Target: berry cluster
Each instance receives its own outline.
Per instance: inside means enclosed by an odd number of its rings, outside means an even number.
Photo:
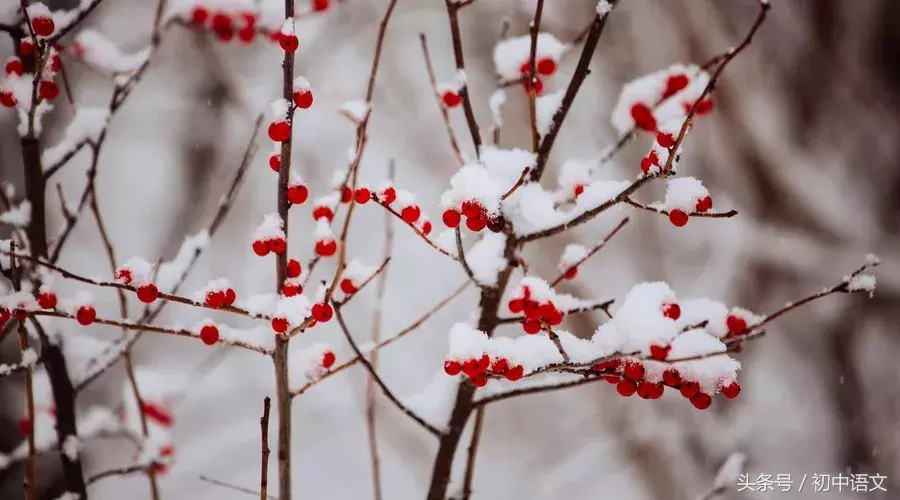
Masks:
[[[521,289],[520,295],[510,300],[508,304],[509,311],[514,314],[524,314],[525,320],[522,324],[523,329],[527,334],[532,335],[539,333],[545,326],[550,327],[559,325],[563,320],[565,313],[561,310],[557,308],[551,300],[540,302],[532,299],[531,289],[524,285]]]
[[[228,43],[237,35],[238,39],[247,45],[254,42],[257,32],[257,14],[253,12],[237,12],[213,11],[206,7],[199,5],[194,7],[188,20],[189,24],[195,27],[211,29],[221,43]]]
[[[518,381],[524,376],[524,368],[520,365],[511,365],[507,359],[502,357],[492,358],[486,353],[481,356],[462,360],[452,359],[445,360],[444,366],[444,370],[447,375],[455,376],[463,372],[476,387],[482,387],[486,385],[489,375],[500,377],[501,376],[510,381]]]
[[[259,256],[265,256],[270,253],[281,254],[286,250],[286,240],[282,235],[264,240],[255,240],[252,244],[253,251]]]
[[[442,215],[442,220],[445,226],[449,228],[454,229],[460,225],[463,215],[466,219],[465,224],[468,229],[474,232],[479,232],[486,227],[495,232],[501,232],[503,228],[504,224],[503,220],[501,216],[490,216],[486,208],[478,200],[469,200],[461,203],[459,209],[454,208],[450,208],[444,211]]]

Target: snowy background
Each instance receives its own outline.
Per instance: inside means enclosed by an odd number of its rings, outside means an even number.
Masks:
[[[780,320],[741,356],[743,392],[734,402],[716,398],[711,409],[700,413],[682,399],[668,396],[656,402],[620,398],[604,383],[499,403],[489,407],[475,481],[475,498],[580,499],[692,499],[707,491],[718,466],[735,449],[748,454],[751,474],[868,472],[886,475],[888,491],[896,490],[900,413],[898,332],[900,283],[900,175],[896,134],[900,120],[900,3],[893,1],[797,0],[777,3],[753,45],[729,67],[717,92],[715,113],[695,126],[682,161],[716,195],[716,206],[740,210],[735,220],[697,219],[678,229],[662,217],[635,212],[632,223],[565,290],[576,295],[620,299],[637,280],[667,280],[681,297],[710,296],[763,313],[837,281],[870,251],[883,258],[876,297],[837,295]],[[170,31],[143,82],[116,117],[100,161],[100,204],[120,256],[172,256],[185,236],[205,227],[241,155],[256,116],[280,91],[280,51],[265,41],[248,48],[177,28]],[[231,352],[208,374],[197,368],[211,350],[191,340],[147,335],[135,352],[138,363],[161,374],[157,388],[175,393],[175,463],[161,481],[163,498],[209,500],[247,497],[200,481],[201,474],[251,488],[258,484],[258,428],[263,396],[274,394],[271,362],[251,353]],[[565,159],[592,159],[616,137],[608,118],[622,83],[675,62],[701,62],[740,40],[756,14],[755,1],[624,0],[614,13],[597,50],[593,70],[563,128],[550,163],[551,175]],[[427,33],[439,81],[454,77],[446,10],[440,0],[401,0],[390,26],[375,94],[369,146],[360,172],[363,183],[384,180],[390,158],[396,161],[398,183],[416,192],[426,212],[438,218],[437,200],[457,167],[428,84],[416,35]],[[345,0],[325,15],[300,22],[297,69],[313,83],[317,103],[295,121],[294,159],[315,194],[324,190],[353,140],[353,125],[335,111],[343,102],[363,96],[378,23],[387,1]],[[362,414],[364,372],[355,366],[294,401],[294,483],[299,498],[367,499],[372,491]],[[264,213],[275,209],[275,181],[267,167],[268,143],[264,140],[234,211],[193,273],[187,289],[224,274],[245,294],[269,291],[275,282],[271,262],[253,256],[248,238]],[[395,333],[465,281],[464,273],[399,225],[385,304],[383,333]],[[449,325],[472,314],[477,295],[469,290],[409,337],[382,351],[382,376],[398,394],[417,393],[441,370]],[[487,101],[494,84],[491,56],[504,16],[512,19],[511,35],[524,34],[533,11],[532,1],[478,0],[461,15],[473,102],[484,129],[491,122]],[[378,414],[386,499],[421,498],[428,482],[436,442],[382,399]],[[107,2],[88,21],[130,51],[147,45],[154,1]],[[108,269],[92,221],[85,219],[62,257],[62,265],[87,275],[105,275]],[[376,205],[358,209],[349,238],[353,256],[374,264],[380,259],[384,214]],[[595,0],[548,2],[542,28],[570,41],[592,16]],[[556,260],[566,243],[597,241],[609,219],[531,247],[526,257],[539,273],[554,275]],[[12,449],[22,439],[15,425],[24,410],[21,377],[0,381],[0,450]],[[0,177],[21,187],[21,166],[13,112],[0,113]],[[510,92],[502,136],[503,146],[528,146],[527,107],[521,92]],[[89,474],[133,459],[128,443],[102,440],[86,444],[85,465]],[[107,103],[109,83],[73,63],[69,72],[77,104]],[[120,405],[124,372],[118,366],[79,398],[79,404]],[[145,477],[104,479],[92,489],[94,499],[145,498]],[[351,330],[361,339],[370,334],[374,298],[371,289],[347,308]],[[352,354],[333,322],[299,338],[298,345],[328,342],[342,361]],[[70,199],[78,195],[89,157],[83,153],[57,177]],[[609,168],[610,177],[631,178],[645,146],[632,143]],[[40,460],[41,498],[55,498],[58,459],[50,453]],[[291,220],[292,245],[311,251],[312,220],[305,210]],[[0,472],[0,498],[20,499],[23,466]],[[62,104],[47,120],[49,144],[60,137],[72,113]],[[584,315],[565,320],[573,333],[592,333],[599,317]],[[554,91],[566,83],[576,59],[570,56],[547,86]],[[810,493],[734,494],[734,498],[830,498]],[[196,311],[168,307],[165,320],[193,324]],[[119,332],[94,326],[67,333],[109,340]],[[463,148],[470,147],[461,110],[451,112]],[[8,339],[0,348],[3,362],[18,358],[17,347]],[[112,293],[97,308],[116,310]]]

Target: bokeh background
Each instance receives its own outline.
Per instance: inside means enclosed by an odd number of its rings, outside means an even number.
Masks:
[[[747,453],[749,473],[831,474],[859,472],[886,474],[890,499],[898,487],[900,312],[900,167],[900,3],[894,0],[773,0],[773,10],[751,47],[729,67],[716,94],[716,112],[698,122],[687,143],[683,170],[704,180],[720,208],[737,208],[741,215],[731,220],[696,220],[680,230],[654,214],[632,213],[633,222],[566,289],[581,296],[621,298],[637,280],[668,280],[680,297],[707,296],[763,312],[837,282],[871,251],[883,258],[876,295],[831,297],[782,319],[741,355],[743,392],[736,401],[717,400],[702,413],[673,395],[654,402],[621,398],[605,383],[498,403],[489,408],[474,486],[476,499],[693,499],[707,491],[719,465],[733,450]],[[172,257],[185,235],[205,227],[241,155],[255,116],[280,92],[280,51],[264,41],[251,47],[218,44],[211,36],[171,29],[143,82],[115,118],[99,167],[100,204],[120,256]],[[251,353],[230,352],[211,371],[198,367],[211,350],[187,339],[145,336],[135,353],[139,364],[165,374],[168,388],[179,395],[173,434],[178,449],[175,464],[161,480],[163,499],[246,499],[246,495],[200,482],[200,473],[251,488],[258,484],[258,428],[263,396],[274,394],[271,363]],[[621,0],[602,38],[589,76],[557,142],[547,182],[566,159],[591,160],[616,138],[608,116],[623,82],[677,62],[702,62],[740,40],[758,12],[754,0]],[[390,158],[396,161],[397,183],[416,192],[426,212],[438,218],[437,199],[456,167],[427,79],[416,35],[427,33],[439,80],[451,80],[453,67],[446,10],[440,0],[400,0],[389,30],[375,94],[369,146],[362,165],[361,180],[372,183],[385,179]],[[362,97],[385,0],[344,0],[325,15],[301,22],[297,69],[313,83],[316,104],[296,120],[294,160],[316,194],[328,187],[333,169],[344,166],[354,127],[336,112],[342,102]],[[355,367],[297,398],[294,404],[294,481],[297,498],[361,499],[371,497],[368,450],[363,423],[364,371]],[[264,213],[275,210],[275,179],[267,167],[268,142],[264,140],[228,223],[193,272],[188,291],[214,276],[228,276],[243,294],[269,291],[274,280],[271,262],[252,256],[249,236]],[[398,225],[382,319],[384,335],[397,331],[464,281],[463,272]],[[382,375],[398,394],[414,393],[426,386],[440,369],[450,324],[470,316],[477,297],[469,290],[413,334],[381,352]],[[486,101],[494,88],[491,54],[504,18],[511,20],[511,35],[526,34],[534,1],[478,0],[461,14],[471,93],[484,131],[491,120]],[[436,443],[382,398],[377,409],[386,499],[421,499],[427,486]],[[147,45],[154,1],[106,2],[87,23],[132,51]],[[94,223],[82,220],[62,259],[64,265],[89,276],[108,272]],[[564,41],[576,37],[592,16],[596,0],[548,1],[542,27]],[[350,234],[352,256],[373,263],[381,258],[384,212],[370,205],[358,210]],[[9,450],[22,440],[15,425],[24,410],[22,377],[0,379],[0,450]],[[531,247],[526,257],[537,272],[553,276],[558,255],[567,243],[598,241],[601,222]],[[0,113],[0,176],[21,188],[21,163],[13,113]],[[134,451],[120,442],[100,441],[87,444],[83,460],[89,473],[130,462]],[[111,86],[74,62],[68,68],[78,105],[105,105]],[[528,146],[527,107],[522,92],[510,91],[501,145]],[[137,476],[100,481],[91,491],[97,499],[147,499],[146,478]],[[120,404],[124,371],[118,365],[80,397],[79,404]],[[349,309],[351,329],[361,341],[370,336],[375,297],[369,289]],[[803,493],[728,493],[725,498],[880,498],[875,493],[815,493],[808,486]],[[630,179],[648,140],[630,144],[603,175]],[[333,323],[301,337],[297,345],[328,342],[342,360],[351,354]],[[308,206],[291,218],[292,246],[306,256],[312,252]],[[89,155],[82,153],[58,177],[70,199],[80,192]],[[41,499],[61,493],[55,455],[40,460]],[[0,498],[21,499],[22,466],[0,472]],[[63,104],[47,119],[47,144],[61,136],[72,110]],[[591,333],[601,317],[567,318],[567,327],[582,336]],[[548,86],[552,91],[566,84],[577,57],[569,56]],[[191,324],[197,312],[170,306],[162,321]],[[117,330],[75,328],[65,334],[113,339]],[[451,112],[462,145],[472,151],[460,110]],[[0,347],[0,361],[16,360],[18,347],[8,338]],[[115,311],[115,295],[101,296],[100,310]],[[56,207],[50,227],[63,223]]]

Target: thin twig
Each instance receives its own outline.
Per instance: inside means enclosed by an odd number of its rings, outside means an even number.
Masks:
[[[536,8],[533,21],[530,24],[530,50],[528,64],[529,72],[527,76],[526,88],[528,96],[528,101],[530,121],[530,127],[532,142],[532,151],[537,153],[540,145],[540,135],[538,131],[536,104],[536,90],[537,78],[536,63],[537,41],[541,23],[544,0],[538,0],[536,4]]]
[[[264,400],[264,406],[263,415],[260,420],[261,432],[261,478],[260,499],[265,500],[268,496],[268,461],[270,453],[268,438],[269,419],[271,404],[271,398],[267,396]]]
[[[531,171],[531,167],[526,166],[522,171],[516,183],[503,195],[502,194],[501,200],[505,200],[514,194],[517,189],[523,185],[524,185],[527,178],[528,173]]]
[[[606,301],[596,303],[564,311],[563,310],[564,315],[571,315],[594,311],[599,310],[603,310],[607,315],[611,317],[609,310],[609,308],[614,302],[614,298]],[[515,317],[498,318],[497,324],[518,323],[524,322],[527,318],[524,316],[513,316]]]
[[[132,474],[146,472],[154,468],[154,464],[136,464],[128,466],[110,469],[99,472],[92,475],[87,479],[87,484],[90,485],[103,479],[111,477],[131,475]]]
[[[694,211],[687,214],[690,217],[721,218],[730,218],[738,215],[738,211],[734,210],[731,210],[727,212],[702,212]],[[658,208],[640,203],[635,201],[630,198],[626,198],[624,202],[633,207],[663,215],[669,215],[669,211],[664,209]]]
[[[463,75],[466,74],[464,55],[458,17],[458,13],[460,9],[472,3],[472,0],[459,1],[453,0],[445,0],[450,24],[452,43],[456,65],[457,72]],[[476,156],[480,156],[482,141],[480,135],[480,131],[473,110],[470,97],[468,83],[468,78],[464,78],[463,86],[459,90],[460,97],[462,102],[465,116],[472,140]]]
[[[442,432],[413,411],[397,398],[380,377],[374,369],[371,363],[365,357],[352,337],[344,320],[340,307],[336,302],[332,302],[334,309],[335,316],[340,326],[341,330],[354,352],[357,356],[374,381],[381,389],[386,398],[411,419],[417,423],[430,433],[436,437],[440,437]]]
[[[483,287],[476,278],[466,259],[463,246],[460,228],[457,226],[455,229],[455,236],[458,255],[458,259],[466,274],[472,282],[474,284],[480,288]]]
[[[443,120],[454,153],[460,165],[465,163],[457,138],[452,126],[447,108],[443,104],[442,97],[439,93],[434,70],[427,43],[426,35],[423,33],[419,33],[420,43],[427,72],[430,85]]]
[[[602,249],[625,225],[629,223],[630,219],[629,217],[625,217],[622,221],[582,258],[576,262],[572,264],[551,282],[550,286],[554,287],[560,283],[565,277],[569,270],[579,267],[581,265]]]
[[[218,486],[257,497],[260,496],[259,493],[251,489],[231,484],[202,475],[198,476],[201,481],[209,483]],[[264,497],[270,500],[279,500],[279,499],[271,495]]]

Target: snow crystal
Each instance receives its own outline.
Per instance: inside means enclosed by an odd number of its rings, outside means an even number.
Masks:
[[[539,97],[536,101],[536,111],[537,129],[542,138],[550,131],[554,116],[561,105],[564,94],[564,89],[555,93],[549,94]]]
[[[481,148],[480,161],[492,178],[499,180],[504,181],[507,190],[516,182],[525,168],[534,166],[536,161],[536,155],[533,153],[520,148],[500,149],[493,146],[486,145]]]
[[[75,40],[76,45],[80,48],[81,56],[85,63],[101,72],[113,75],[126,74],[132,73],[139,69],[147,60],[150,56],[151,48],[147,48],[131,54],[123,54],[113,42],[97,31],[92,29],[87,29],[79,32]]]
[[[54,500],[80,500],[80,495],[76,493],[67,491],[61,495]]]
[[[529,61],[531,49],[531,35],[525,35],[518,37],[512,37],[501,41],[494,48],[493,56],[496,72],[502,79],[509,81],[518,79],[521,75],[521,68],[523,64]],[[561,58],[567,47],[550,33],[538,33],[535,56],[537,60],[548,58],[557,61]]]
[[[286,99],[282,98],[278,98],[270,102],[270,108],[272,113],[273,121],[285,121],[289,112],[291,105]]]
[[[686,117],[688,111],[701,96],[710,79],[710,75],[695,66],[689,66],[691,78],[689,85],[684,89],[662,102],[654,111],[654,115],[660,123],[666,122],[672,120],[683,122]]]
[[[485,333],[472,327],[472,325],[465,323],[456,323],[451,328],[448,338],[449,343],[448,354],[448,359],[463,360],[481,357],[486,351],[489,339]]]
[[[739,362],[731,358],[725,353],[727,349],[723,343],[700,328],[679,334],[672,342],[668,357],[672,360],[723,353],[690,361],[674,362],[673,366],[678,369],[679,373],[684,380],[696,381],[704,393],[713,394],[722,386],[730,383],[736,379],[736,372],[741,366]]]
[[[669,341],[678,335],[680,329],[678,323],[663,315],[663,305],[676,303],[674,291],[664,282],[644,282],[635,285],[629,292],[609,323],[612,327],[602,326],[596,331],[595,338],[602,333],[604,337],[598,339],[603,345],[613,347],[621,352],[641,352],[648,355],[650,343]]]
[[[449,377],[439,370],[434,376],[430,382],[417,393],[400,398],[406,407],[438,429],[442,430],[446,428],[453,406],[461,377]]]
[[[519,365],[524,368],[525,374],[551,364],[561,363],[563,359],[557,348],[551,339],[545,335],[524,335],[515,339],[513,352],[509,353],[508,360],[513,366]]]
[[[356,285],[358,285],[364,282],[372,276],[377,269],[376,267],[364,265],[361,261],[354,259],[348,263],[342,274],[342,277],[348,279]]]
[[[277,302],[273,316],[285,318],[291,326],[297,326],[303,323],[303,321],[311,315],[311,305],[309,299],[303,295],[297,295],[289,297],[283,297]]]
[[[667,210],[679,209],[689,214],[695,212],[697,202],[701,199],[709,195],[708,191],[703,185],[701,181],[693,177],[679,177],[667,179],[667,190],[664,205]]]
[[[504,216],[513,224],[517,234],[528,234],[561,224],[567,220],[565,213],[557,210],[553,194],[547,191],[538,183],[527,183],[514,192],[509,198],[505,200],[502,206]]]
[[[38,355],[36,351],[31,348],[27,348],[22,351],[21,356],[22,357],[21,364],[24,368],[33,367],[36,363],[38,359]]]
[[[502,109],[506,102],[506,92],[502,89],[498,89],[492,93],[489,99],[489,106],[491,113],[494,127],[500,128],[503,124],[502,113]]]
[[[17,308],[19,308],[30,311],[38,308],[36,300],[30,293],[23,291],[19,291],[5,297],[0,296],[0,305],[3,305],[11,310]]]
[[[302,76],[297,76],[293,82],[293,91],[311,91],[311,85],[308,79]]]
[[[574,218],[599,206],[617,197],[632,184],[627,181],[596,180],[585,186],[581,195],[577,198],[574,209],[568,214],[569,218]]]
[[[476,200],[492,215],[497,213],[501,197],[510,186],[496,181],[482,165],[473,164],[464,166],[454,174],[450,181],[450,188],[441,194],[441,205],[445,208],[459,208],[463,202]]]
[[[264,350],[271,351],[275,349],[275,338],[269,325],[263,325],[248,329],[242,329],[232,328],[226,325],[217,325],[220,333],[220,340],[223,342],[239,342],[257,347]]]
[[[652,109],[661,101],[666,90],[668,77],[676,75],[686,75],[690,81],[688,87],[665,100],[653,112],[654,117],[660,124],[672,118],[683,117],[685,113],[683,105],[684,100],[690,97],[695,91],[696,86],[700,86],[701,90],[708,82],[708,74],[695,65],[674,64],[667,68],[637,78],[624,85],[611,115],[611,124],[621,133],[626,133],[636,125],[630,111],[636,103],[641,103]],[[694,98],[699,96],[698,92]]]
[[[459,88],[465,87],[467,84],[467,75],[465,69],[459,68],[456,73],[455,78]]]
[[[705,329],[710,333],[717,337],[721,337],[728,333],[728,328],[726,322],[727,317],[729,313],[728,308],[722,303],[714,300],[703,298],[696,298],[692,299],[680,300],[678,303],[681,310],[681,315],[677,321],[680,328],[692,325],[696,325],[705,321],[707,322]]]
[[[339,112],[352,121],[357,124],[360,124],[366,120],[371,110],[371,106],[366,102],[362,100],[356,100],[354,101],[350,101],[343,103],[339,109]]]
[[[290,35],[295,33],[295,24],[293,18],[288,18],[283,22],[280,32],[284,35]]]
[[[561,270],[566,270],[575,265],[587,257],[589,250],[583,245],[573,243],[566,246],[561,256],[558,268]]]
[[[848,289],[852,292],[859,292],[863,291],[869,293],[870,297],[874,295],[874,291],[876,287],[876,276],[869,274],[860,274],[850,279],[848,283]]]
[[[31,203],[25,199],[17,206],[5,212],[0,213],[0,224],[6,224],[18,227],[24,227],[28,226],[31,220]]]
[[[62,160],[64,156],[74,150],[81,143],[87,141],[96,142],[101,134],[106,128],[110,115],[108,108],[94,107],[81,107],[76,109],[75,114],[66,129],[64,138],[57,145],[45,149],[42,154],[42,161],[45,166],[50,167]]]
[[[611,3],[607,0],[599,0],[596,6],[596,11],[599,16],[604,16],[608,15],[611,11],[613,7]]]
[[[253,317],[270,316],[274,310],[277,302],[280,296],[275,294],[256,294],[248,297],[247,299],[238,301],[240,306],[244,309]]]
[[[283,222],[279,214],[275,212],[270,212],[264,216],[263,222],[257,227],[252,236],[255,241],[263,241],[285,237],[283,229]]]
[[[566,190],[565,194],[566,198],[571,197],[572,191],[576,186],[589,184],[591,167],[584,162],[570,159],[565,161],[561,167],[558,178],[558,185]]]
[[[567,331],[561,330],[556,332],[561,345],[572,363],[588,363],[600,358],[604,357],[612,353],[603,348],[604,347],[587,339],[583,339],[575,336]]]
[[[327,344],[321,343],[317,343],[301,349],[292,349],[289,354],[290,374],[290,385],[293,387],[300,387],[305,385],[322,377],[328,371],[322,365],[322,360],[325,353],[332,350]]]
[[[333,230],[331,225],[326,218],[322,217],[316,221],[316,225],[314,230],[313,235],[316,241],[330,240],[334,240],[334,235]]]
[[[499,273],[506,267],[506,260],[504,256],[504,252],[506,243],[506,236],[501,233],[486,233],[466,254],[466,260],[476,280],[482,285],[493,286],[496,284]]]
[[[455,230],[448,229],[440,232],[436,237],[432,238],[432,242],[439,248],[445,251],[452,256],[457,257],[458,253]],[[460,234],[461,239],[465,240],[466,234]]]
[[[875,254],[869,253],[865,255],[865,262],[867,266],[873,266],[878,265],[880,264],[880,260]]]
[[[210,280],[205,286],[204,286],[192,295],[193,301],[204,303],[209,293],[221,291],[224,292],[233,287],[231,283],[227,278],[221,277]]]
[[[136,257],[132,257],[125,262],[119,269],[129,271],[131,274],[131,280],[130,284],[136,288],[151,282],[154,266],[149,262],[141,258]]]
[[[62,447],[62,451],[71,462],[76,462],[79,458],[81,447],[81,442],[76,436],[72,435],[68,435],[63,442]]]

